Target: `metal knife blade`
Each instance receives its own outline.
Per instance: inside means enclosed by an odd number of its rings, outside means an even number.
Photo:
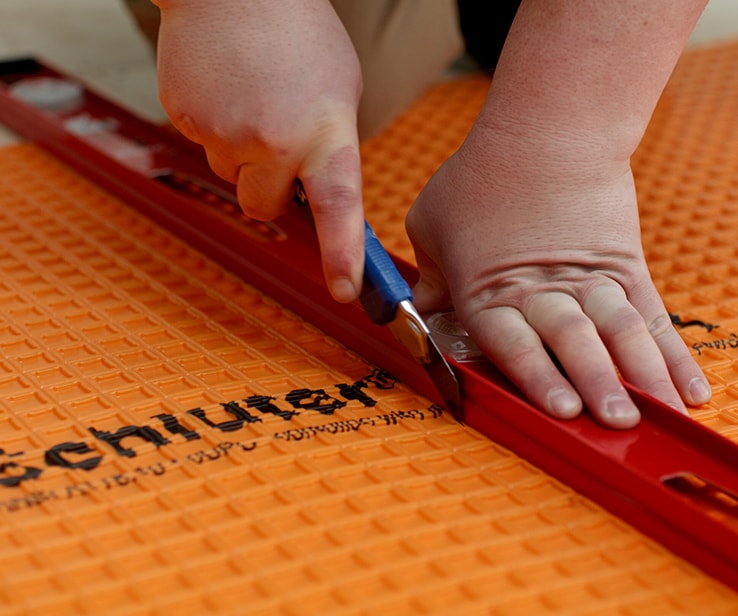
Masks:
[[[365,266],[361,302],[371,320],[376,324],[388,326],[395,337],[423,367],[438,390],[448,409],[457,417],[460,413],[460,391],[458,382],[450,366],[434,341],[429,329],[412,302],[412,291],[397,269],[391,258],[368,223],[365,220]]]

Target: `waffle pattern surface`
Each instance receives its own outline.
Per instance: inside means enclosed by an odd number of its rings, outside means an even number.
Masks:
[[[0,149],[0,613],[7,614],[438,614],[735,614],[737,595],[533,466],[451,419],[432,404],[326,336],[30,144]],[[654,277],[670,310],[687,324],[682,333],[714,383],[715,398],[694,416],[731,438],[736,438],[738,381],[735,365],[738,301],[737,186],[738,45],[688,53],[680,64],[635,161],[643,209],[644,238]],[[439,85],[387,131],[364,146],[368,218],[392,252],[413,258],[401,226],[404,213],[426,178],[461,141],[484,97],[488,81],[474,77]]]

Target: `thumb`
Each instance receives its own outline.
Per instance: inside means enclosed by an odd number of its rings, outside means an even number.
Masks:
[[[437,262],[425,248],[433,246],[427,223],[432,216],[421,214],[421,203],[424,193],[421,193],[409,211],[405,221],[406,231],[412,245],[419,274],[419,279],[413,289],[413,302],[421,313],[436,312],[453,308],[447,281],[442,269],[438,266]]]
[[[445,277],[442,271],[435,262],[417,243],[413,242],[414,251],[419,273],[419,279],[413,289],[413,302],[421,313],[437,312],[452,309],[451,297]]]

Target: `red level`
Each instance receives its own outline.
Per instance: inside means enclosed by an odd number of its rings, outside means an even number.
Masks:
[[[421,367],[414,363],[386,329],[373,325],[359,306],[334,303],[324,285],[316,238],[309,224],[299,215],[286,215],[271,225],[250,220],[239,211],[232,188],[210,172],[201,149],[169,129],[146,122],[49,67],[29,58],[0,64],[0,122],[41,145],[62,160],[228,268],[311,323],[432,399],[436,393]],[[738,445],[628,386],[644,417],[637,428],[624,432],[602,429],[585,415],[571,421],[556,421],[532,407],[486,362],[451,362],[462,386],[463,421],[550,473],[738,591]],[[397,266],[412,284],[417,274],[412,266],[400,261]],[[54,86],[61,86],[61,100],[55,100]]]

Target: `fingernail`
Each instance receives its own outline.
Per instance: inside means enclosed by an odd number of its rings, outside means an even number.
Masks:
[[[635,407],[632,402],[626,395],[620,394],[612,394],[606,398],[603,413],[603,419],[630,419],[639,416],[639,412]]]
[[[548,406],[552,415],[563,418],[571,418],[578,414],[581,410],[581,403],[578,396],[566,388],[560,387],[551,390],[548,395]]]
[[[694,377],[690,382],[688,388],[689,394],[691,398],[691,402],[694,404],[701,404],[707,402],[710,398],[712,394],[709,384],[702,377]]]
[[[337,278],[332,280],[330,287],[330,291],[335,300],[344,303],[352,302],[357,296],[357,292],[355,287],[351,281],[347,278]]]

